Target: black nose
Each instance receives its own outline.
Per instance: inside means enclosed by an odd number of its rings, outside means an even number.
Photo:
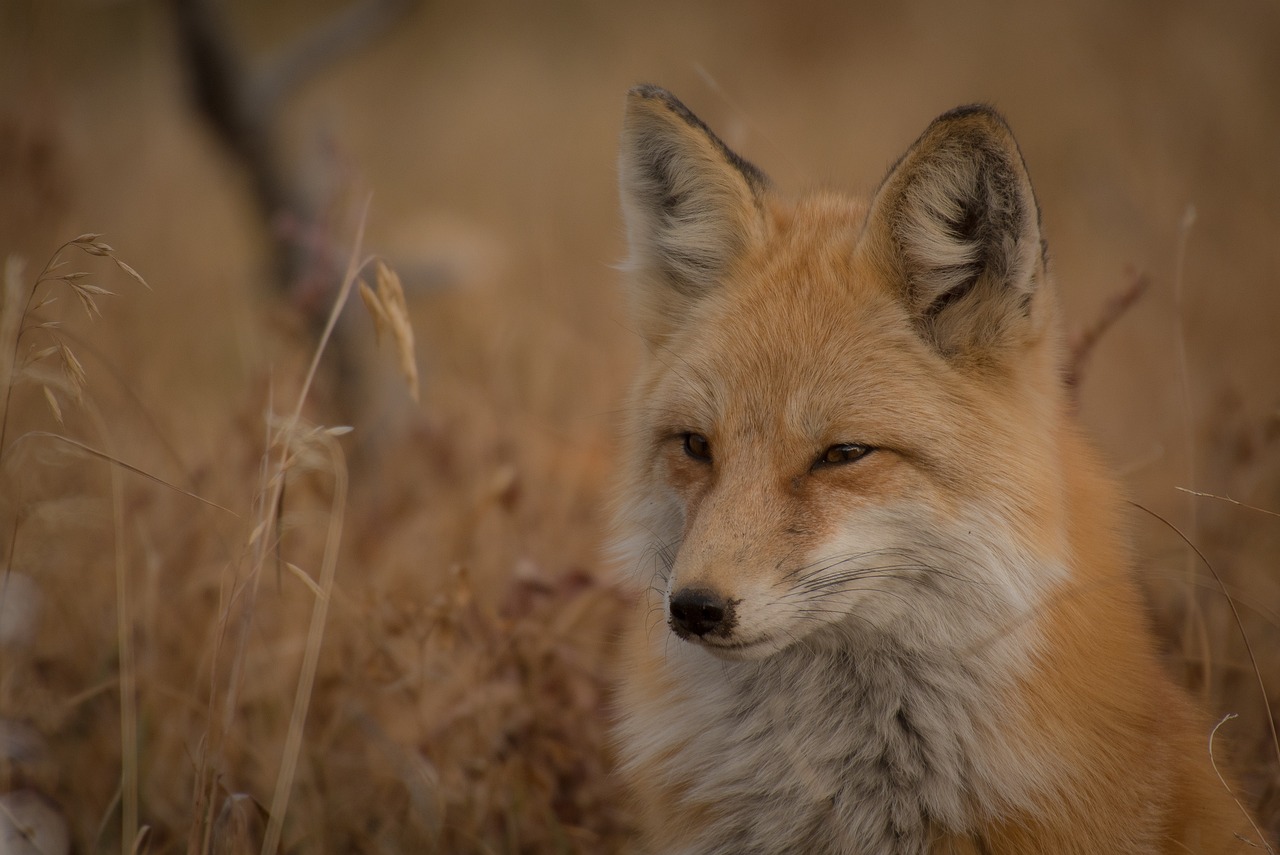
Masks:
[[[732,604],[713,591],[701,588],[686,588],[675,592],[671,597],[669,607],[671,627],[681,636],[693,635],[701,637],[714,632],[724,633],[732,626]]]

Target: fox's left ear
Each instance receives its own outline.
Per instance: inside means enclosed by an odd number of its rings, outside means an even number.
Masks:
[[[1043,328],[1040,288],[1046,276],[1037,202],[1017,145],[1005,121],[988,106],[958,108],[937,118],[893,168],[874,197],[860,244],[880,271],[894,282],[921,336],[946,357],[986,360],[992,351],[1031,338]]]

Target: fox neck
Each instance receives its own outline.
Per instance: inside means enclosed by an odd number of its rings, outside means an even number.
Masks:
[[[993,715],[992,699],[1007,695],[1008,678],[981,653],[963,658],[902,648],[897,639],[868,630],[853,644],[815,649],[802,643],[760,662],[722,662],[686,645],[666,652],[679,684],[696,691],[674,706],[665,732],[681,744],[665,774],[678,779],[691,802],[713,805],[727,817],[722,825],[712,825],[696,851],[924,852],[939,828],[962,830],[973,825],[971,804],[1024,802],[1008,784],[1008,758],[992,756],[1003,752],[1000,715]]]

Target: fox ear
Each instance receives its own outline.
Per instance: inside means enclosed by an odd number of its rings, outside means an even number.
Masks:
[[[893,280],[921,336],[945,356],[985,359],[996,349],[1027,338],[1039,328],[1036,294],[1044,278],[1044,258],[1037,203],[1018,147],[1005,121],[990,107],[976,106],[955,109],[936,119],[893,168],[873,198],[861,246],[871,252],[878,267]]]
[[[671,94],[656,86],[638,86],[628,93],[620,156],[620,181],[623,210],[630,247],[627,269],[631,272],[633,307],[643,335],[652,342],[663,337],[690,306],[714,287],[763,224],[761,197],[768,183],[762,172],[730,150],[708,127]]]

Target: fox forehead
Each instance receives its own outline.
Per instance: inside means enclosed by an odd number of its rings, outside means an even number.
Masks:
[[[649,400],[667,428],[760,434],[780,439],[790,435],[810,442],[852,441],[889,443],[902,425],[937,407],[931,400],[940,392],[938,374],[948,368],[914,333],[904,309],[872,267],[856,251],[864,208],[845,199],[824,196],[794,205],[772,204],[770,227],[725,276],[724,285],[690,308],[690,312],[653,361]]]

